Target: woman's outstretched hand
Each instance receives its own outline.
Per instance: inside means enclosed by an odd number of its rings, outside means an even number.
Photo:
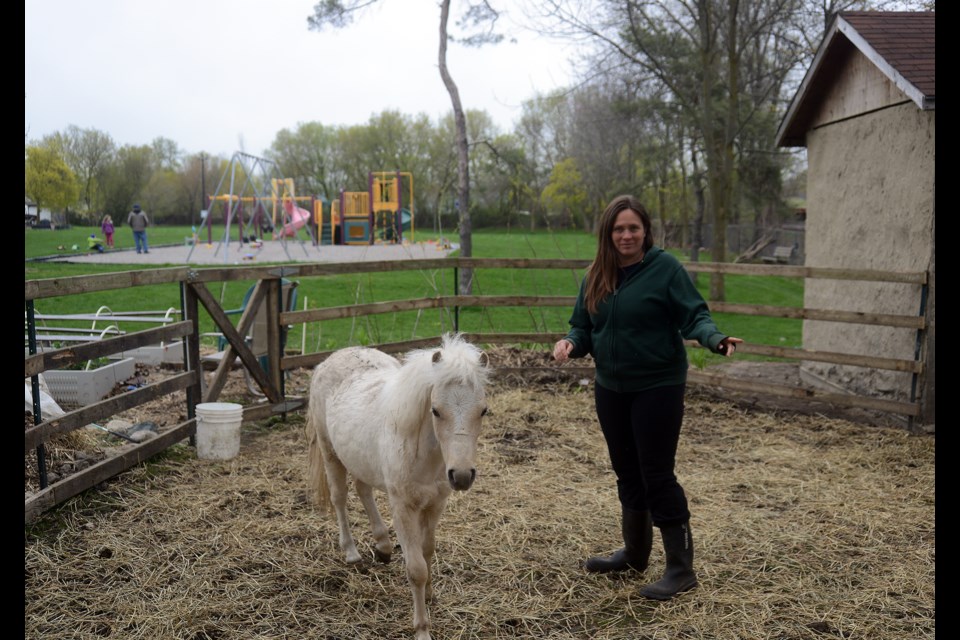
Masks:
[[[743,342],[743,340],[735,337],[727,337],[722,340],[718,346],[718,352],[726,357],[731,357],[734,353],[736,349],[736,345]]]
[[[565,362],[569,357],[569,355],[573,348],[573,344],[569,340],[561,339],[555,345],[553,351],[553,358],[559,363]]]

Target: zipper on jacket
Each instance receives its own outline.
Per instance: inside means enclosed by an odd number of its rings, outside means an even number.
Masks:
[[[640,261],[636,271],[633,272],[630,276],[625,278],[613,292],[612,297],[610,315],[612,325],[614,330],[610,332],[609,345],[609,351],[612,364],[611,370],[616,384],[616,391],[621,393],[622,387],[622,383],[618,374],[617,376],[619,365],[616,356],[615,341],[615,337],[617,333],[617,317],[616,310],[619,291],[627,284],[630,279],[634,279],[643,268],[647,256],[645,255]]]
[[[613,299],[611,305],[610,318],[613,325],[613,331],[610,332],[609,343],[609,351],[612,364],[611,370],[613,378],[616,382],[616,391],[621,392],[621,386],[618,374],[618,364],[616,356],[615,339],[617,328],[617,320],[616,311],[619,291],[622,287],[622,283],[613,293]]]

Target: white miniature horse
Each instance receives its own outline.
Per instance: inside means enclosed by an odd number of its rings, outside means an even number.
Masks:
[[[309,483],[315,502],[325,509],[332,503],[339,524],[339,544],[349,564],[362,560],[350,530],[346,509],[348,473],[353,479],[356,491],[371,523],[377,560],[390,561],[392,544],[373,497],[372,487],[385,491],[388,497],[394,526],[404,556],[407,575],[413,595],[413,621],[416,640],[430,640],[427,602],[432,599],[431,565],[435,550],[435,530],[451,490],[466,491],[476,478],[475,459],[482,418],[487,412],[485,387],[490,376],[486,354],[457,335],[444,335],[440,348],[416,350],[407,354],[402,362],[378,350],[360,347],[341,349],[315,368],[311,384],[307,430],[309,445]]]

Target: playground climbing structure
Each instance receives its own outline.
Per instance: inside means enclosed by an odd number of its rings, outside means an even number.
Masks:
[[[403,243],[405,232],[409,231],[409,242],[414,240],[413,206],[414,196],[413,177],[410,172],[368,172],[368,191],[350,192],[341,190],[339,198],[331,203],[331,224],[341,226],[342,244],[355,245],[367,245],[379,242],[390,243]],[[322,219],[318,219],[318,223],[322,228]]]

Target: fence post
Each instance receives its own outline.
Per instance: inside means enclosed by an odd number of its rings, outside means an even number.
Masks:
[[[33,300],[26,300],[26,307],[29,355],[33,355],[37,353],[35,305]],[[39,376],[34,374],[31,378],[31,388],[33,409],[34,425],[38,425],[43,421],[42,417]],[[45,445],[41,442],[36,449],[39,479],[39,487],[44,490],[48,485],[48,480],[45,459]]]
[[[453,268],[453,276],[454,296],[459,296],[458,266]],[[459,332],[459,305],[455,303],[454,308],[454,332]]]
[[[187,419],[195,419],[195,407],[202,399],[202,391],[201,378],[204,374],[200,361],[200,337],[198,305],[198,298],[194,288],[181,280],[181,317],[185,320],[189,320],[192,324],[191,333],[184,339],[184,361],[187,371],[195,372],[197,377],[195,383],[186,389],[187,407]],[[190,445],[196,447],[195,430],[190,436]]]
[[[916,338],[914,356],[915,360],[920,361],[923,359],[925,336],[927,328],[916,330]],[[919,318],[927,318],[928,287],[928,283],[921,286],[920,304],[918,314]],[[920,382],[920,375],[914,371],[911,377],[910,402],[916,402],[917,392],[917,388]],[[908,428],[912,433],[915,429],[915,420],[914,416],[908,416]],[[924,407],[921,407],[920,421],[925,423]],[[927,368],[924,366],[924,376],[928,375]]]

